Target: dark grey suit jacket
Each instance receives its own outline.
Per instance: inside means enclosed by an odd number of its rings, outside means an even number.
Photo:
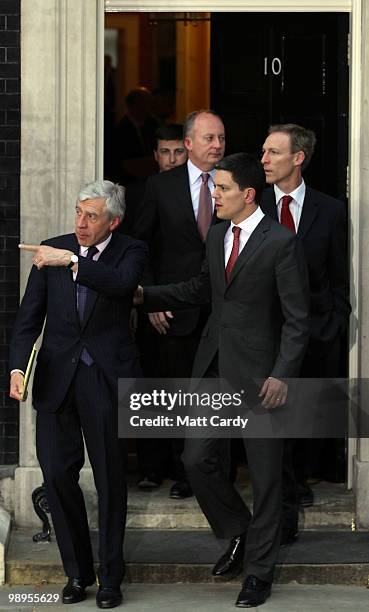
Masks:
[[[145,307],[160,310],[167,308],[184,308],[190,305],[198,305],[211,301],[211,315],[203,332],[193,368],[193,377],[202,377],[218,352],[219,375],[237,386],[248,377],[264,377],[271,376],[280,378],[297,376],[309,337],[309,305],[307,272],[301,244],[287,229],[265,216],[254,231],[240,254],[232,272],[230,283],[225,282],[224,237],[229,225],[227,221],[211,227],[207,240],[207,257],[200,274],[189,281],[177,284],[144,288]]]
[[[132,235],[148,243],[150,251],[149,261],[142,284],[147,285],[174,283],[187,280],[198,274],[205,256],[205,246],[199,234],[192,204],[187,163],[168,171],[152,176],[147,180],[145,195],[135,220]],[[181,336],[189,334],[196,328],[199,320],[200,308],[194,308],[185,312],[176,312],[174,318],[170,323],[169,334]],[[215,215],[213,222],[218,222]]]

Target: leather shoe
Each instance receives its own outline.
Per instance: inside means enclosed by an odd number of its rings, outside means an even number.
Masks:
[[[215,565],[212,571],[212,575],[217,576],[222,576],[229,573],[233,573],[236,575],[242,571],[245,550],[246,534],[240,534],[242,535],[232,538],[232,539],[227,550],[220,558]]]
[[[177,481],[171,486],[169,497],[172,499],[184,499],[193,496],[193,492],[188,482],[186,481]]]
[[[121,604],[123,599],[121,591],[119,587],[108,587],[100,586],[96,595],[96,603],[99,608],[105,609],[117,607]]]
[[[145,476],[139,481],[138,486],[141,490],[152,490],[159,487],[162,483],[162,479],[158,474],[152,473]]]
[[[66,585],[63,589],[62,594],[62,602],[65,604],[72,604],[80,602],[84,600],[86,596],[85,589],[87,586],[91,586],[95,581],[95,579],[88,580],[77,578],[70,577]]]
[[[271,584],[252,575],[246,577],[235,604],[238,607],[250,608],[251,607],[256,607],[264,603],[271,593]]]
[[[300,506],[305,508],[313,506],[314,502],[314,495],[313,491],[310,486],[306,483],[302,484],[298,484],[298,496],[299,504]]]

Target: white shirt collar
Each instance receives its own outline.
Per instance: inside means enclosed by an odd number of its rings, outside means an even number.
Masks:
[[[112,233],[110,233],[106,240],[96,245],[95,245],[99,252],[99,254],[101,254],[105,248],[106,248],[110,241],[112,237]],[[84,257],[87,253],[89,247],[81,246],[80,247],[80,254]]]
[[[294,190],[289,194],[285,194],[275,183],[274,188],[275,196],[276,200],[276,204],[278,205],[282,197],[286,195],[290,195],[297,204],[302,207],[305,198],[306,186],[304,181],[302,178],[300,185]]]
[[[231,220],[231,224],[230,228],[232,232],[234,226],[240,227],[243,230],[249,233],[253,231],[265,215],[264,214],[259,206],[251,215],[241,222],[236,225]]]
[[[189,159],[188,158],[187,164],[189,179],[190,184],[193,185],[199,178],[204,171],[200,169]],[[215,171],[215,169],[208,171],[208,173],[212,179],[214,179]]]

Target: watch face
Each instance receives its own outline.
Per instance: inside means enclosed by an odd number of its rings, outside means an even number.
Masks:
[[[76,255],[72,255],[71,258],[71,262],[74,264],[78,262],[78,256]]]

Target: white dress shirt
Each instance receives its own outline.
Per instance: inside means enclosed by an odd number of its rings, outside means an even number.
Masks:
[[[243,221],[236,226],[241,228],[240,236],[239,251],[239,255],[249,239],[251,235],[265,215],[259,207],[258,207],[253,214]],[[233,228],[236,225],[231,221],[230,226],[227,231],[224,238],[224,244],[225,266],[226,267],[229,258],[232,250],[234,234],[233,233]]]
[[[202,182],[202,178],[201,176],[204,172],[192,163],[191,160],[187,160],[187,165],[189,177],[191,197],[195,217],[197,220],[198,212],[200,190]],[[209,171],[208,185],[211,193],[215,186],[214,181],[215,169]],[[212,197],[212,209],[214,212],[214,200]]]
[[[109,243],[112,237],[112,234],[110,233],[107,239],[99,244],[95,245],[98,250],[98,252],[94,255],[92,259],[95,261],[97,261],[102,253]],[[80,256],[85,257],[87,256],[88,250],[91,247],[80,246],[79,253]],[[77,272],[73,272],[73,280],[75,281],[77,276]]]
[[[275,196],[277,205],[277,210],[279,222],[281,217],[282,199],[284,195],[289,195],[293,198],[289,206],[292,217],[294,221],[295,227],[297,233],[301,217],[302,211],[306,190],[306,186],[303,178],[302,181],[298,187],[289,194],[286,194],[280,190],[278,186],[274,185]]]

